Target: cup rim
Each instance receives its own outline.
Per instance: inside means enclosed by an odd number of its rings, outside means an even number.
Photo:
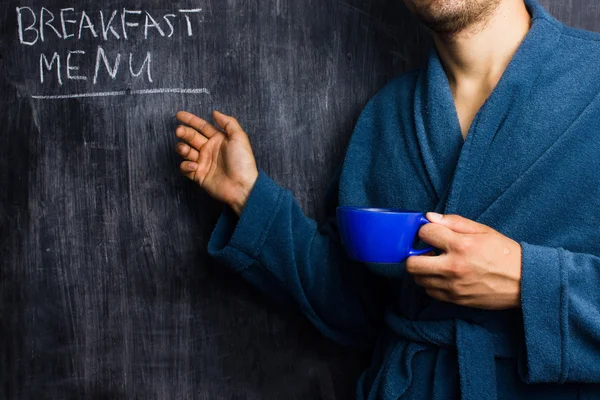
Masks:
[[[415,210],[404,209],[400,208],[388,207],[375,207],[353,206],[337,206],[335,210],[343,210],[355,212],[373,213],[402,214],[424,214],[423,212]]]

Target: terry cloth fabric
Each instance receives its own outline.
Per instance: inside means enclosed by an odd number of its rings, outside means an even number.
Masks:
[[[274,301],[301,310],[318,330],[339,344],[373,350],[372,364],[358,379],[356,399],[600,399],[600,61],[600,35],[569,27],[556,20],[535,0],[524,1],[533,23],[498,83],[474,118],[467,136],[463,141],[450,87],[434,46],[424,67],[395,77],[368,102],[357,122],[343,160],[331,183],[326,199],[327,220],[320,224],[305,215],[290,191],[277,184],[261,169],[240,219],[225,205],[208,243],[209,254],[225,266],[232,269]],[[489,226],[520,243],[522,250],[521,308],[497,311],[465,307],[431,299],[398,264],[357,263],[349,259],[340,243],[335,214],[336,205],[390,207],[461,215]]]

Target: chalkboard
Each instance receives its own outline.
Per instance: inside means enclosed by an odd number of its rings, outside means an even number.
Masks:
[[[432,40],[398,0],[303,0],[108,1],[10,0],[0,3],[0,331],[0,398],[11,399],[345,399],[354,397],[356,380],[370,355],[340,347],[322,337],[300,313],[283,311],[207,256],[206,243],[223,206],[179,174],[174,135],[176,110],[188,110],[208,119],[213,108],[235,116],[249,136],[257,162],[276,182],[292,191],[308,216],[322,222],[324,195],[360,111],[368,99],[393,76],[420,66]],[[541,3],[563,21],[587,29],[600,28],[600,10],[593,0],[545,1]]]

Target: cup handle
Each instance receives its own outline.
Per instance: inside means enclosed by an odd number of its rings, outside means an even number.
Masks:
[[[408,257],[412,256],[421,255],[431,251],[435,249],[435,247],[431,246],[427,248],[417,250],[412,248],[412,245],[409,250]],[[421,216],[419,228],[424,225],[431,222],[428,219],[423,216]]]

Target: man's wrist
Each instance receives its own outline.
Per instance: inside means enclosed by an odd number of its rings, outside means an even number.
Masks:
[[[239,218],[242,212],[244,207],[247,200],[241,200],[237,201],[233,201],[228,204],[237,216]]]
[[[258,177],[255,177],[251,184],[244,185],[240,185],[237,194],[228,204],[239,218],[247,202],[251,192],[255,184]]]

